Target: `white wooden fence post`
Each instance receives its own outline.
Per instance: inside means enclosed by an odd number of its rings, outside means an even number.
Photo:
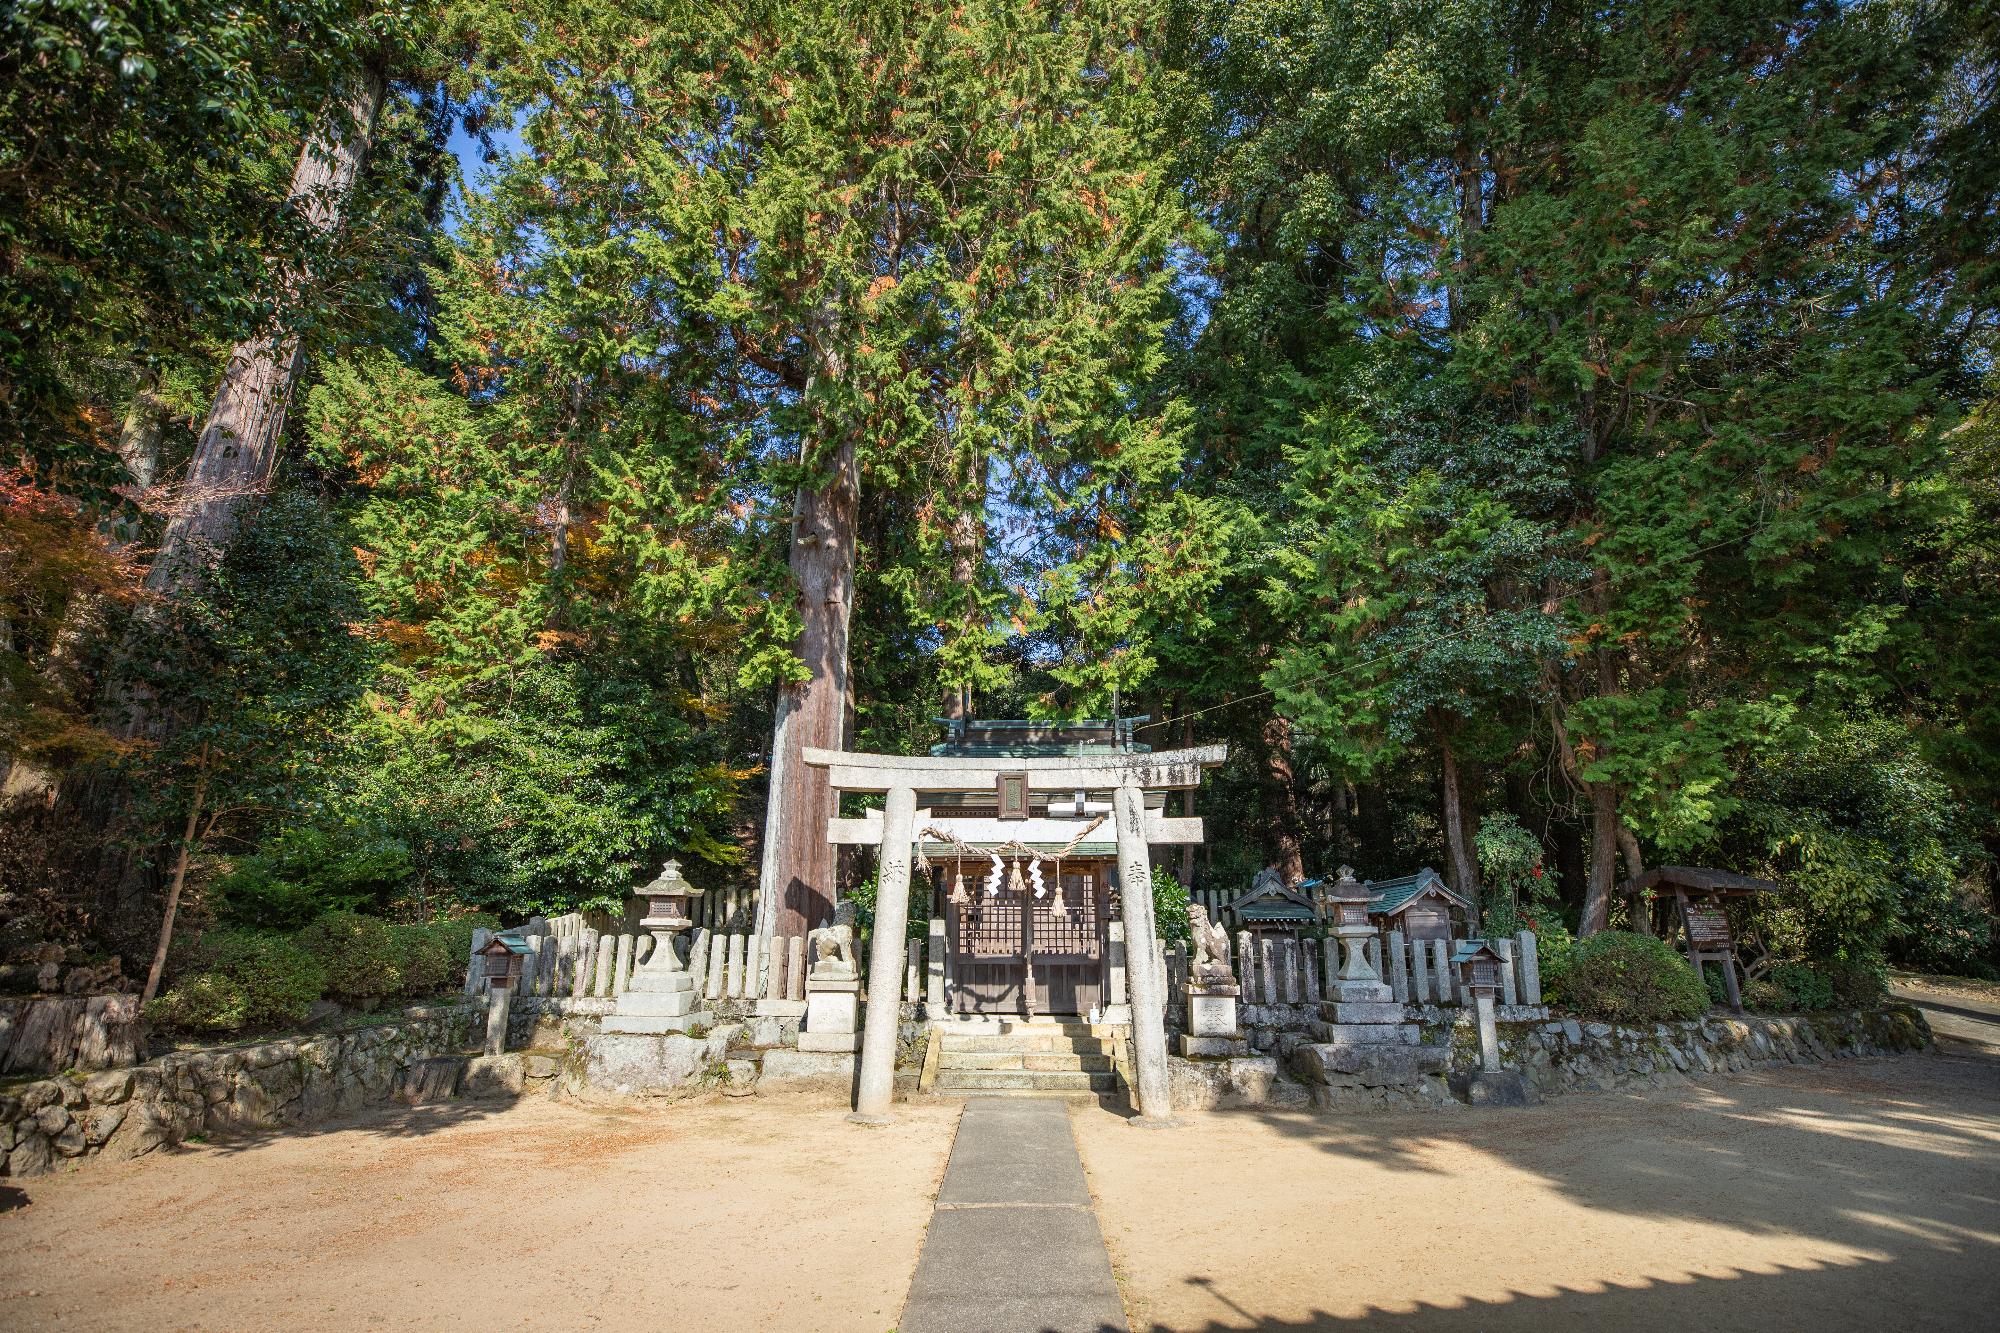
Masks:
[[[471,949],[468,956],[466,979],[464,990],[466,995],[478,995],[485,989],[484,968],[479,952],[492,938],[494,932],[484,927],[475,927],[472,936]]]
[[[706,995],[705,988],[709,975],[709,941],[712,933],[707,927],[697,927],[690,936],[690,953],[688,965],[695,996]]]
[[[1515,943],[1512,939],[1501,938],[1493,941],[1492,946],[1501,959],[1500,975],[1502,988],[1501,1003],[1511,1006],[1518,1004],[1517,976],[1515,966]]]
[[[1520,990],[1521,1002],[1530,1005],[1542,1004],[1541,980],[1539,975],[1538,940],[1532,931],[1522,930],[1515,939],[1519,947]]]
[[[634,966],[634,957],[636,950],[636,938],[629,933],[620,933],[618,939],[611,993],[613,997],[621,995],[628,989],[630,977]]]
[[[744,958],[744,936],[732,933],[727,938],[726,974],[723,994],[725,998],[735,998],[741,996]]]

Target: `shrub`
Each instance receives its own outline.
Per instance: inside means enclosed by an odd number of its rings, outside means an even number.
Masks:
[[[1757,1012],[1776,1013],[1788,1012],[1794,1007],[1791,995],[1784,987],[1766,978],[1759,978],[1745,982],[1742,989],[1742,1000],[1746,1008]]]
[[[345,1002],[371,1002],[405,993],[405,940],[382,919],[339,911],[321,917],[297,935],[300,945],[318,959],[325,972],[327,993]]]
[[[414,999],[428,998],[453,990],[462,985],[474,928],[480,925],[497,926],[497,919],[483,914],[398,925],[390,927],[401,956],[402,996]]]
[[[1541,844],[1512,814],[1500,813],[1484,817],[1473,841],[1483,883],[1481,926],[1489,938],[1510,937],[1525,928],[1536,929],[1538,921],[1556,916],[1555,884],[1544,872]]]
[[[907,910],[906,937],[913,941],[927,938],[932,907],[932,889],[929,877],[913,873],[910,884]],[[879,888],[878,875],[872,873],[867,879],[850,890],[845,896],[855,907],[855,929],[857,941],[872,937]]]
[[[298,930],[329,911],[350,912],[365,905],[388,901],[412,873],[408,848],[399,840],[364,826],[344,825],[332,829],[304,826],[289,829],[234,865],[215,885],[222,918],[235,923],[279,930]]]
[[[1842,959],[1822,961],[1815,966],[1829,980],[1837,1007],[1850,1008],[1870,1007],[1882,1003],[1888,995],[1886,966],[1880,956],[1871,954],[1852,954]]]
[[[1579,941],[1556,959],[1553,969],[1544,967],[1545,984],[1552,1000],[1586,1016],[1613,1022],[1649,1022],[1696,1017],[1708,1007],[1708,993],[1704,982],[1670,946],[1655,937],[1620,931],[1605,931]]]
[[[1153,897],[1157,938],[1167,948],[1191,942],[1192,936],[1188,891],[1173,874],[1162,867],[1154,867],[1152,871]]]
[[[192,969],[147,1008],[148,1017],[168,1027],[194,1031],[225,1032],[300,1025],[308,1018],[312,1004],[325,992],[326,974],[317,957],[281,934],[227,928],[206,933],[195,949]]]
[[[1831,979],[1811,964],[1800,962],[1787,962],[1774,965],[1767,976],[1768,983],[1783,994],[1783,1008],[1805,1011],[1835,1008],[1835,992]]]

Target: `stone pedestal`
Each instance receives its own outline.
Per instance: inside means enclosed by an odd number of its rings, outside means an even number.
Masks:
[[[1241,988],[1233,984],[1208,983],[1189,986],[1187,1001],[1188,1032],[1179,1038],[1179,1053],[1185,1058],[1233,1058],[1249,1055],[1249,1046],[1240,1029],[1237,1008]]]
[[[682,966],[669,938],[660,938],[646,964],[633,974],[627,990],[618,997],[613,1012],[602,1020],[602,1033],[618,1035],[659,1035],[688,1032],[692,1027],[713,1025],[713,1012],[698,1008],[700,1000],[692,977]]]
[[[806,985],[806,1002],[805,1025],[798,1038],[800,1051],[821,1053],[852,1052],[858,1049],[858,998],[860,986],[858,979],[824,979],[808,978]]]

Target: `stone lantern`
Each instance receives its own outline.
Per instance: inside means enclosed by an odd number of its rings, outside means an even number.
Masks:
[[[1343,1001],[1382,1002],[1390,999],[1389,991],[1367,956],[1367,945],[1376,935],[1368,914],[1371,896],[1366,886],[1356,880],[1351,867],[1341,866],[1336,882],[1322,887],[1319,897],[1321,910],[1330,930],[1345,951],[1339,974],[1339,988]]]
[[[654,952],[647,965],[665,956],[676,971],[680,967],[678,956],[672,948],[673,936],[693,926],[689,913],[689,900],[702,892],[682,877],[678,860],[668,859],[657,877],[636,892],[648,901],[648,912],[639,924],[653,934],[656,943]]]
[[[682,877],[678,860],[667,859],[659,876],[636,892],[647,900],[648,912],[639,924],[653,935],[654,947],[644,964],[633,973],[627,990],[619,996],[614,1011],[603,1020],[602,1030],[608,1034],[653,1035],[685,1031],[698,1024],[707,1025],[713,1017],[707,1011],[697,1012],[693,978],[682,963],[674,946],[674,936],[694,925],[688,913],[690,900],[704,892]]]

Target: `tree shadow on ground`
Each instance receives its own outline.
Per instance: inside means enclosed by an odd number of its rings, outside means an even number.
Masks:
[[[1636,1217],[1686,1219],[1762,1234],[1810,1236],[1860,1249],[1907,1251],[1914,1245],[1957,1255],[1990,1248],[2000,1227],[2000,1059],[1929,1054],[1779,1068],[1638,1092],[1569,1095],[1523,1110],[1470,1109],[1433,1115],[1377,1114],[1332,1115],[1262,1109],[1216,1113],[1251,1119],[1334,1156],[1368,1161],[1390,1171],[1449,1174],[1433,1147],[1471,1148],[1537,1180],[1542,1186],[1592,1210]],[[1510,1199],[1472,1193],[1462,1201],[1466,1216],[1506,1213]],[[1941,1165],[1956,1188],[1934,1189]]]
[[[158,1149],[162,1152],[200,1150],[230,1156],[255,1149],[273,1141],[358,1133],[377,1138],[402,1139],[420,1138],[474,1124],[503,1114],[523,1099],[519,1094],[490,1094],[475,1098],[456,1097],[450,1100],[408,1106],[398,1102],[376,1103],[355,1111],[312,1123],[295,1123],[201,1131],[176,1147]]]
[[[1348,1317],[1317,1311],[1301,1317],[1271,1317],[1211,1292],[1228,1311],[1203,1324],[1145,1325],[1141,1333],[1236,1333],[1250,1329],[1281,1333],[1347,1329],[1363,1326],[1386,1333],[1543,1333],[1550,1329],[1627,1330],[1678,1328],[1770,1330],[1851,1327],[1886,1314],[1882,1285],[1894,1265],[1887,1261],[1858,1260],[1851,1263],[1782,1267],[1768,1273],[1735,1269],[1722,1276],[1690,1274],[1678,1279],[1649,1279],[1633,1285],[1603,1284],[1599,1289],[1560,1289],[1552,1295],[1511,1294],[1504,1300],[1467,1299],[1455,1305],[1420,1303],[1408,1311],[1371,1308]],[[1907,1329],[1929,1325],[1919,1308],[1895,1323]],[[1828,1324],[1822,1317],[1831,1310],[1851,1313]]]

